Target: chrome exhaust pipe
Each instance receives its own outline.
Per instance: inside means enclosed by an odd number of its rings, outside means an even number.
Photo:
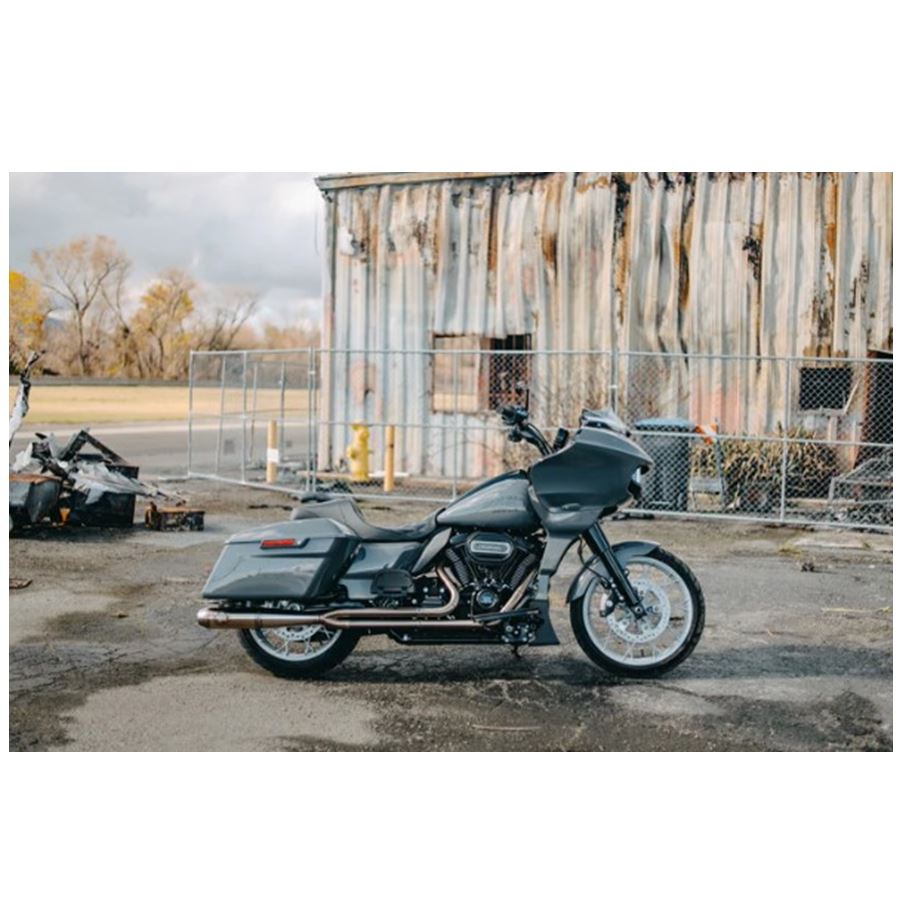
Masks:
[[[483,623],[468,620],[403,619],[376,618],[366,619],[348,619],[329,615],[313,616],[264,614],[250,613],[232,613],[206,607],[197,613],[197,622],[204,627],[211,629],[253,630],[318,625],[336,629],[408,628],[478,629],[484,627]]]
[[[447,603],[440,607],[424,609],[414,607],[375,610],[371,608],[338,610],[316,614],[277,612],[268,613],[258,612],[230,612],[213,607],[202,608],[197,614],[197,624],[210,629],[257,629],[322,625],[332,628],[429,627],[459,628],[464,627],[481,628],[483,624],[466,620],[434,621],[453,612],[459,604],[460,594],[455,582],[441,569],[436,572],[449,591],[450,596]]]
[[[214,629],[255,629],[289,627],[298,627],[306,625],[323,624],[322,618],[318,616],[283,613],[251,613],[229,612],[213,607],[208,607],[197,611],[197,623],[205,628]]]
[[[351,620],[375,617],[379,619],[401,619],[406,618],[425,619],[440,618],[453,612],[459,604],[460,595],[459,590],[454,580],[443,569],[437,569],[437,575],[448,590],[450,596],[446,604],[440,607],[425,609],[414,607],[387,609],[376,609],[371,608],[342,610],[324,613],[323,618],[342,622]]]

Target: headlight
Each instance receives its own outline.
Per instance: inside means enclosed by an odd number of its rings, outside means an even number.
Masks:
[[[640,469],[636,469],[630,481],[628,491],[635,500],[640,500],[642,488],[641,483],[642,478]]]

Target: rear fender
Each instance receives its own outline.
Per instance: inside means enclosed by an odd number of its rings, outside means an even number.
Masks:
[[[567,596],[567,602],[571,603],[582,598],[587,592],[590,586],[599,574],[608,574],[608,570],[602,559],[597,556],[592,556],[588,561],[571,584]],[[644,541],[626,541],[613,545],[612,550],[623,569],[631,559],[648,555],[659,546],[657,543]]]

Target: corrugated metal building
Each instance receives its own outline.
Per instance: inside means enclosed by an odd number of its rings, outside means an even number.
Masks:
[[[452,409],[441,401],[434,356],[382,353],[386,350],[426,351],[476,346],[502,349],[620,351],[630,369],[616,373],[622,389],[640,382],[641,359],[628,351],[653,351],[744,356],[864,356],[871,350],[892,350],[892,177],[890,173],[407,173],[323,177],[317,180],[327,204],[324,347],[358,354],[331,356],[322,373],[323,411],[330,421],[400,422],[413,425],[402,438],[401,465],[412,472],[449,472],[447,441],[439,429],[463,409],[469,428],[484,425],[490,412],[481,403]],[[724,363],[708,359],[654,366],[654,401],[628,407],[631,414],[686,414],[697,420],[720,418],[730,432],[763,433],[784,415],[784,366]],[[529,374],[536,385],[571,379],[573,370],[537,356]],[[344,430],[324,429],[322,451],[333,460],[343,454]],[[479,475],[487,464],[476,448],[466,455],[466,470]]]

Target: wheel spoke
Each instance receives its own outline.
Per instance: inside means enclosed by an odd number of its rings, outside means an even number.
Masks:
[[[256,629],[249,632],[257,644],[266,652],[284,661],[300,661],[314,658],[322,654],[334,644],[340,633],[338,629],[329,630],[319,625],[288,627],[273,629]]]

